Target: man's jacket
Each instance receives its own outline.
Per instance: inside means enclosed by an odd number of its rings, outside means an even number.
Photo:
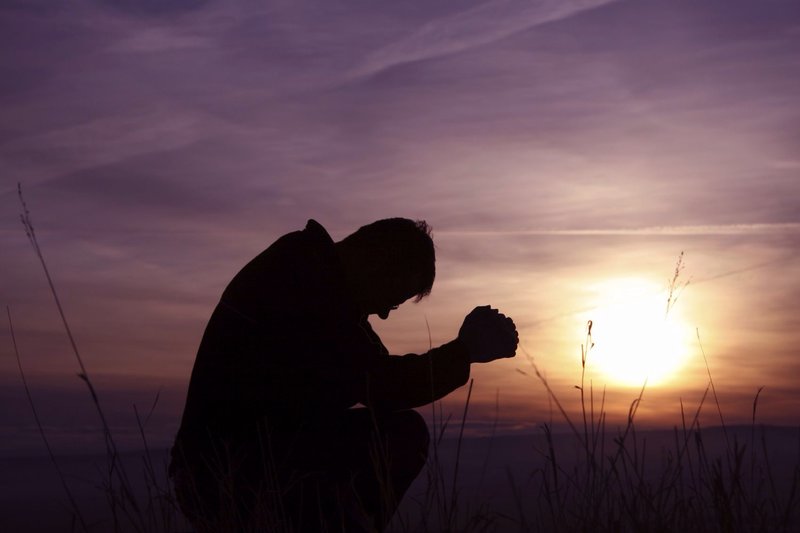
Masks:
[[[218,443],[253,438],[256,425],[263,424],[274,442],[360,403],[376,411],[414,408],[438,399],[467,382],[470,365],[465,347],[458,339],[421,355],[391,356],[347,292],[344,273],[331,238],[321,225],[311,219],[304,230],[285,235],[246,265],[227,286],[208,323],[194,365],[185,408],[173,455],[199,455]]]

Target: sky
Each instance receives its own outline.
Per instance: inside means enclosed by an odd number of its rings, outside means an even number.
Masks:
[[[631,371],[644,364],[647,383],[636,417],[646,427],[673,427],[696,411],[711,376],[726,423],[750,423],[758,388],[758,422],[800,425],[800,317],[800,5],[790,0],[742,1],[465,0],[452,1],[77,0],[71,3],[31,0],[0,5],[0,303],[10,311],[22,365],[44,425],[65,449],[98,443],[95,416],[42,270],[20,223],[19,183],[78,348],[114,426],[122,435],[136,435],[133,405],[143,414],[158,400],[146,428],[154,441],[167,446],[177,427],[191,367],[206,322],[227,282],[245,263],[280,236],[316,219],[338,240],[370,221],[396,215],[430,222],[437,248],[437,279],[431,296],[373,323],[392,353],[418,352],[454,338],[465,315],[476,305],[491,304],[514,319],[521,335],[517,358],[473,367],[469,430],[529,431],[560,416],[534,371],[536,365],[568,413],[578,414],[582,345],[590,346],[584,381],[604,403],[611,424],[623,422],[646,377]],[[0,332],[0,453],[41,448],[21,380],[6,316]],[[442,409],[461,415],[467,387],[451,394]],[[702,414],[704,424],[720,423],[710,397]]]

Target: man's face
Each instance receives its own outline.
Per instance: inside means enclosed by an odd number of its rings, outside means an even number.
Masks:
[[[398,277],[396,276],[389,279],[380,277],[370,280],[368,293],[365,300],[362,304],[364,310],[366,314],[375,314],[380,318],[385,320],[389,315],[391,311],[395,310],[403,303],[416,295],[418,291],[415,278],[411,276],[404,276]]]

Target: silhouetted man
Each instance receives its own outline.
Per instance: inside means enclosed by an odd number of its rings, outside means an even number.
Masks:
[[[390,356],[366,319],[373,313],[383,319],[409,298],[421,299],[431,291],[435,273],[435,252],[428,225],[396,217],[369,224],[336,244],[321,225],[311,219],[304,230],[285,235],[246,265],[227,286],[207,325],[195,362],[182,421],[172,452],[171,472],[180,506],[198,531],[353,531],[383,529],[409,486],[425,464],[429,435],[423,418],[411,409],[435,401],[467,382],[471,364],[514,355],[518,340],[513,320],[486,306],[476,308],[465,318],[457,339],[421,355]]]

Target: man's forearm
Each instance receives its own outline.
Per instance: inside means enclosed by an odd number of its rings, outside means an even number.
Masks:
[[[389,356],[384,364],[368,373],[367,380],[365,404],[376,409],[395,410],[418,407],[439,399],[466,383],[469,377],[470,365],[467,350],[461,341],[454,340],[424,354],[410,354],[402,356]]]

